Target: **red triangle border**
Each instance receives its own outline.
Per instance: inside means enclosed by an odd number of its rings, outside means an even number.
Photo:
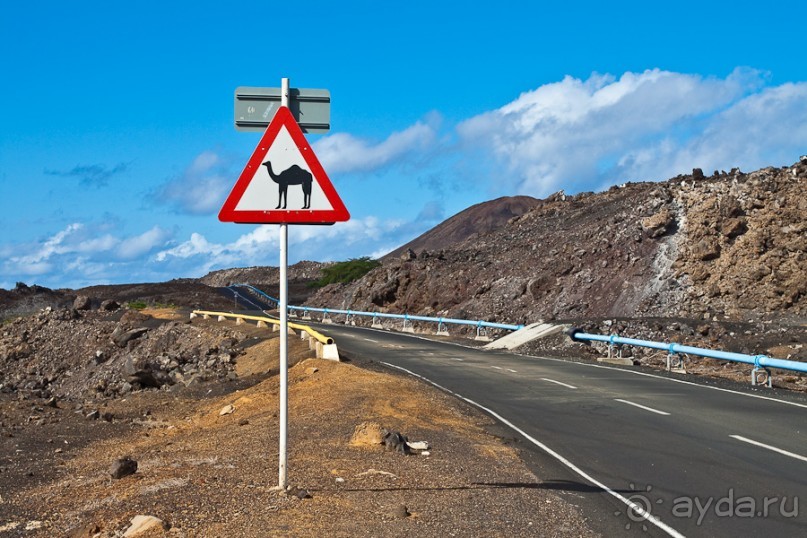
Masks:
[[[290,111],[287,107],[280,107],[264,133],[260,141],[225,201],[218,215],[219,221],[251,224],[330,224],[350,220],[349,213]],[[309,168],[313,178],[319,184],[333,210],[236,210],[237,206],[283,126],[285,126]]]

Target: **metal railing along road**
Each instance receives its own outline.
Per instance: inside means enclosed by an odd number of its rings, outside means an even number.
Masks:
[[[609,356],[614,346],[628,345],[656,349],[668,352],[667,361],[667,369],[669,370],[676,365],[681,365],[681,355],[691,355],[749,364],[754,366],[751,377],[753,385],[764,384],[771,387],[771,376],[769,368],[776,368],[807,373],[807,363],[803,362],[773,358],[762,355],[753,355],[694,347],[678,344],[627,338],[616,335],[601,335],[585,333],[578,329],[570,329],[567,334],[574,340],[585,342],[595,341],[607,343],[609,347]]]
[[[419,321],[437,323],[437,334],[444,332],[447,324],[470,326],[477,327],[477,336],[483,336],[487,328],[514,331],[522,329],[525,325],[518,325],[497,323],[480,320],[467,320],[451,318],[422,316],[405,314],[397,314],[322,308],[289,305],[288,309],[301,312],[304,320],[310,312],[322,313],[325,320],[330,314],[346,315],[346,323],[350,322],[352,316],[359,316],[372,318],[374,326],[378,318],[403,320],[405,330],[412,321]],[[247,284],[235,284],[231,286],[247,288],[274,304],[279,305],[278,299],[270,296],[254,286]]]

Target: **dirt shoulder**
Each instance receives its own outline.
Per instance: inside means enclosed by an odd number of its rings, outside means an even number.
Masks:
[[[0,393],[0,408],[7,424],[14,421],[20,428],[2,428],[0,471],[0,536],[121,536],[136,515],[151,515],[163,520],[168,528],[157,528],[139,536],[395,536],[413,534],[470,536],[527,535],[593,535],[579,509],[546,488],[505,441],[489,433],[492,419],[431,387],[401,375],[310,358],[307,343],[290,337],[289,408],[289,480],[297,496],[271,490],[277,482],[278,419],[277,340],[270,329],[244,329],[256,333],[236,360],[237,378],[163,390],[138,391],[103,402],[100,410],[111,420],[92,420],[66,404],[50,409]],[[374,443],[350,443],[356,426],[367,421],[404,434],[412,441],[428,440],[430,453],[405,456]],[[118,479],[110,478],[110,467],[117,458],[129,455],[138,462],[137,473]],[[195,319],[193,325],[217,322]],[[226,406],[232,406],[232,413],[220,414]],[[46,418],[25,421],[23,415]]]

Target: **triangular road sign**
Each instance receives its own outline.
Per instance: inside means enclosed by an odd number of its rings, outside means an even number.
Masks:
[[[288,108],[280,107],[264,134],[221,209],[218,216],[219,220],[225,222],[269,224],[273,223],[328,224],[349,220],[350,215]]]

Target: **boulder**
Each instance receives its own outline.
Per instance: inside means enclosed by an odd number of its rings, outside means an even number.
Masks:
[[[113,300],[105,300],[100,304],[100,309],[104,311],[114,311],[120,309],[120,304]]]
[[[137,461],[132,459],[129,455],[116,460],[113,463],[110,470],[110,474],[113,479],[119,479],[129,475],[133,474],[137,471],[138,465]]]
[[[113,331],[111,336],[112,342],[119,347],[125,348],[128,342],[138,338],[150,330],[144,327],[133,329],[128,331],[119,326]]]
[[[165,529],[166,525],[162,520],[156,517],[148,515],[138,515],[131,519],[131,524],[124,533],[122,537],[126,538],[138,536],[147,532],[153,529],[160,528]]]
[[[671,227],[671,225],[674,221],[674,215],[670,210],[665,209],[649,217],[642,219],[641,224],[642,229],[647,236],[653,238],[659,237],[667,233]]]
[[[385,430],[377,423],[373,422],[363,422],[356,426],[350,442],[351,446],[377,446],[382,444]]]
[[[410,450],[407,442],[407,438],[399,432],[395,432],[387,431],[383,438],[383,442],[387,451],[393,451],[401,453],[405,455],[410,455]]]
[[[85,310],[89,310],[91,307],[91,301],[89,297],[82,295],[78,295],[75,299],[73,303],[73,309],[80,311]]]

